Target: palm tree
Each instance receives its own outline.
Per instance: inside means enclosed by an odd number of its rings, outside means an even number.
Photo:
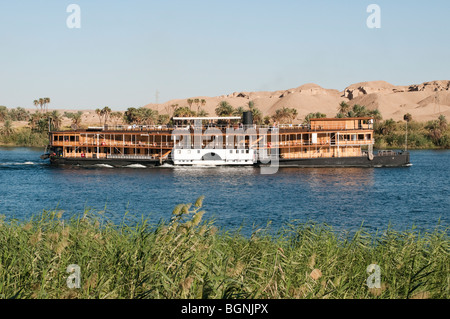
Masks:
[[[253,121],[257,124],[261,124],[263,120],[263,115],[261,111],[257,108],[253,107],[250,109],[252,113]]]
[[[10,120],[6,120],[2,129],[2,134],[8,137],[14,133],[14,129]]]
[[[38,111],[39,109],[38,110],[39,101],[38,100],[34,100],[33,103],[37,109]]]
[[[103,116],[104,120],[104,125],[106,125],[109,117],[112,111],[108,106],[105,106],[101,111],[101,115]]]
[[[192,99],[187,99],[187,102],[189,106],[189,109],[191,109],[191,108],[193,101]]]
[[[186,107],[181,107],[176,109],[174,112],[173,118],[174,117],[189,117],[194,115],[195,113],[190,108],[185,106]]]
[[[39,112],[36,112],[32,114],[31,115],[28,123],[32,130],[37,130],[39,125],[39,121],[41,120],[42,116],[43,115]]]
[[[122,112],[118,111],[114,112],[113,111],[110,115],[110,117],[113,121],[115,126],[117,126],[120,120],[123,119],[123,115]]]
[[[442,131],[446,131],[447,129],[447,121],[445,116],[444,115],[440,115],[438,118],[438,124],[441,130]]]
[[[41,111],[42,114],[42,112],[44,103],[44,99],[43,98],[39,98],[39,103]]]
[[[142,107],[138,109],[140,115],[140,119],[139,124],[152,125],[156,124],[158,122],[159,116],[158,112],[154,110],[148,108],[144,108]]]
[[[204,107],[206,104],[206,100],[205,99],[201,99],[201,101],[200,102],[202,107]]]
[[[8,112],[8,108],[5,106],[0,106],[0,121],[2,121],[6,120],[9,116]]]
[[[136,108],[132,107],[129,107],[126,112],[125,110],[123,117],[124,121],[125,122],[129,124],[135,123],[139,121],[139,112]]]
[[[196,98],[195,100],[194,98],[194,102],[197,106],[197,113],[198,113],[200,105],[200,99]]]
[[[381,121],[382,120],[382,116],[379,110],[377,109],[370,111],[368,113],[369,116],[373,117],[375,122]]]
[[[48,105],[51,101],[49,97],[44,97],[46,98],[43,98],[44,103],[44,107],[46,110],[47,113],[48,111]]]
[[[291,123],[293,119],[295,119],[298,114],[297,110],[295,108],[291,108],[283,107],[283,108],[276,110],[276,112],[273,116],[274,121],[277,121],[281,123],[285,123],[286,121]]]
[[[342,101],[339,105],[338,110],[338,114],[347,114],[350,110],[350,105],[349,105],[344,101]]]
[[[255,106],[254,101],[249,101],[247,104],[250,110],[252,110],[254,107]]]
[[[100,108],[97,108],[95,111],[95,112],[99,118],[100,124],[101,127],[102,125],[102,112]]]
[[[321,112],[318,112],[314,113],[310,113],[307,115],[305,117],[303,124],[309,124],[311,119],[316,118],[326,118],[326,114],[320,113]]]
[[[234,109],[229,103],[225,101],[221,101],[218,105],[218,106],[215,110],[216,115],[219,116],[232,116],[234,112]]]
[[[175,110],[178,106],[178,104],[171,104],[170,107],[172,110],[171,114],[172,112],[172,118],[173,116],[173,115],[175,111]]]
[[[202,117],[207,117],[209,116],[208,112],[204,110],[199,110],[201,111],[197,113],[197,116]]]
[[[241,116],[243,116],[243,112],[245,111],[244,107],[241,106],[234,110],[232,115],[237,116],[243,117]]]
[[[79,126],[80,126],[82,118],[82,114],[84,114],[80,111],[77,111],[79,112],[73,114],[72,119],[72,123],[78,127]]]
[[[392,119],[388,119],[378,125],[377,126],[377,130],[378,134],[384,135],[388,135],[393,131],[395,130],[396,122]]]
[[[291,110],[290,108],[291,122],[295,120],[298,114],[298,113],[297,109],[293,108]]]
[[[51,115],[49,116],[53,124],[55,130],[58,130],[60,127],[62,123],[62,117],[58,111],[56,110],[55,110],[49,114]]]

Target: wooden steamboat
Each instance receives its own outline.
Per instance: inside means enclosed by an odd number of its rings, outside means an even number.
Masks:
[[[254,166],[277,165],[281,167],[394,167],[411,165],[409,153],[405,151],[373,151],[374,140],[373,119],[369,117],[351,118],[323,118],[311,119],[308,124],[288,124],[268,126],[260,126],[252,124],[251,113],[247,111],[243,118],[237,117],[173,118],[174,126],[152,125],[135,125],[94,127],[82,129],[49,132],[49,144],[42,158],[49,158],[52,164],[85,165],[107,165],[115,167],[140,166],[146,167],[210,165],[216,166],[227,165],[232,166],[241,165]]]

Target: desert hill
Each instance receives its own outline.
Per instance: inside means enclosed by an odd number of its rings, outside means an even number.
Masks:
[[[384,119],[392,118],[400,121],[405,113],[410,113],[416,121],[425,121],[436,119],[441,113],[450,119],[450,80],[427,82],[405,86],[399,86],[383,81],[375,81],[356,83],[347,87],[342,91],[324,88],[316,84],[311,83],[287,90],[250,92],[236,92],[226,95],[214,97],[197,96],[190,99],[204,99],[207,103],[199,108],[206,110],[210,115],[214,115],[214,111],[220,101],[226,101],[234,107],[246,106],[249,101],[253,101],[256,107],[260,109],[265,115],[273,115],[277,109],[285,107],[298,109],[298,121],[303,120],[304,116],[312,112],[321,112],[332,118],[336,115],[339,103],[344,101],[352,106],[356,104],[364,105],[370,109],[379,109]],[[161,113],[170,113],[171,105],[178,104],[179,107],[188,106],[187,98],[174,100],[159,104],[149,104],[144,106],[157,110]],[[198,106],[194,104],[190,107],[196,111]]]
[[[305,116],[310,113],[320,112],[325,114],[329,117],[333,117],[337,114],[338,106],[343,100],[351,106],[356,104],[363,105],[370,109],[379,109],[384,119],[402,120],[404,114],[410,113],[416,121],[422,121],[435,120],[441,113],[450,119],[450,80],[443,81],[434,81],[404,86],[397,86],[384,81],[374,81],[351,84],[342,91],[324,88],[316,84],[310,83],[286,90],[249,92],[243,91],[215,97],[199,96],[190,99],[203,99],[207,102],[204,106],[192,104],[191,108],[195,111],[199,109],[206,110],[211,116],[215,115],[215,109],[220,101],[226,101],[234,107],[247,106],[249,101],[253,101],[255,106],[261,110],[264,116],[273,114],[281,107],[295,108],[298,112],[296,123],[302,122]],[[187,99],[177,99],[158,104],[147,104],[146,107],[156,110],[161,114],[172,114],[174,104],[179,107],[188,106]],[[83,125],[99,125],[99,119],[93,108],[92,110],[83,110],[82,121]],[[71,120],[64,117],[62,125],[70,126]],[[15,123],[15,126],[25,126],[28,122]],[[58,110],[61,114],[65,111],[74,112],[79,110]]]

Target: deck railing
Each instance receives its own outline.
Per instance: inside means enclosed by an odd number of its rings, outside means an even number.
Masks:
[[[342,124],[329,124],[316,125],[306,124],[288,124],[266,125],[259,125],[255,124],[251,125],[238,125],[228,124],[224,125],[218,124],[212,124],[210,125],[206,124],[199,127],[194,125],[122,125],[110,126],[110,125],[98,127],[90,127],[87,129],[79,129],[74,131],[79,132],[85,133],[112,132],[116,131],[125,132],[138,132],[165,131],[170,132],[176,129],[179,130],[188,130],[192,132],[195,129],[201,129],[203,132],[209,128],[213,128],[221,130],[224,132],[228,129],[243,129],[245,130],[251,128],[259,130],[259,129],[274,130],[295,130],[308,132],[331,131],[373,130],[373,124],[351,125],[347,126]],[[73,131],[74,130],[61,130],[60,133]]]

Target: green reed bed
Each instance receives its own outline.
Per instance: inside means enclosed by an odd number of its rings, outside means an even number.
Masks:
[[[256,231],[250,236],[244,236],[237,230],[233,232],[217,230],[212,221],[203,221],[202,197],[195,204],[177,205],[169,222],[152,225],[145,220],[130,226],[125,223],[114,225],[108,222],[101,213],[87,212],[81,216],[66,220],[57,212],[45,212],[26,222],[0,221],[0,298],[7,298],[272,298],[450,298],[450,274],[448,229],[437,227],[434,231],[420,233],[415,230],[400,232],[390,229],[378,234],[370,234],[362,228],[351,236],[336,232],[328,225],[308,223],[291,223],[275,234],[266,230]],[[73,264],[80,266],[80,288],[68,288],[66,267]],[[373,263],[380,267],[380,287],[369,287],[367,267]]]

